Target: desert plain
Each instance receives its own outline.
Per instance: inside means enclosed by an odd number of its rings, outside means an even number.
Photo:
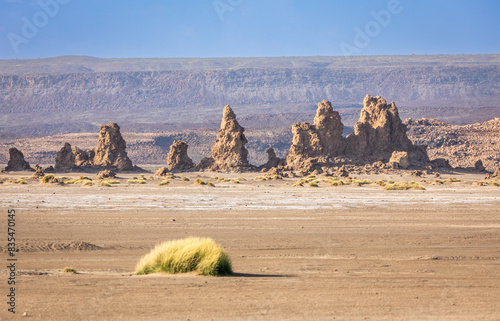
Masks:
[[[112,186],[99,185],[95,174],[82,174],[94,180],[92,187],[79,184],[42,184],[39,179],[30,179],[31,172],[2,173],[6,180],[0,186],[2,256],[6,265],[7,210],[15,210],[16,224],[16,310],[15,319],[38,320],[428,320],[500,320],[500,187],[483,183],[484,174],[451,171],[441,174],[440,183],[432,175],[416,178],[402,170],[384,174],[354,174],[358,180],[368,179],[373,183],[332,186],[324,175],[317,176],[318,186],[292,186],[301,178],[263,179],[261,173],[219,173],[197,172],[177,174],[168,185],[158,186],[162,179],[145,176],[145,184],[134,184],[128,180],[138,173],[120,173]],[[208,277],[191,274],[155,274],[144,276],[133,275],[138,260],[158,243],[188,236],[210,237],[223,246],[232,260],[234,276]],[[386,190],[374,183],[378,180],[402,182],[417,181],[425,190]],[[2,281],[3,307],[0,314],[0,320],[11,320],[13,315],[7,312],[7,283]],[[214,183],[214,187],[196,184],[197,178]],[[78,178],[79,173],[66,173],[55,177]],[[8,279],[8,271],[1,268],[2,280]],[[67,267],[75,268],[76,273],[62,272]],[[14,184],[23,177],[27,184]]]

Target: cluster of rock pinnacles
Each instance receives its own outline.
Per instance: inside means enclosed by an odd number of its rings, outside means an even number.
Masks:
[[[334,111],[329,101],[320,101],[313,123],[303,122],[297,123],[292,126],[293,137],[289,151],[285,159],[279,159],[272,148],[267,150],[268,162],[258,167],[250,165],[248,159],[248,152],[245,146],[248,141],[244,134],[244,128],[237,122],[235,114],[229,105],[224,107],[221,125],[215,142],[211,149],[211,155],[202,159],[197,165],[188,157],[188,144],[184,141],[176,141],[171,145],[167,160],[167,167],[171,171],[209,170],[214,171],[235,171],[279,167],[286,169],[308,172],[346,164],[364,164],[378,162],[389,162],[390,166],[406,168],[411,165],[422,166],[429,162],[425,146],[415,146],[406,135],[407,128],[401,120],[395,103],[387,104],[386,100],[379,96],[373,97],[366,95],[359,119],[354,128],[354,132],[346,137],[342,135],[344,126],[338,112]],[[66,143],[57,154],[55,162],[55,171],[67,171],[91,169],[108,169],[124,171],[140,170],[133,165],[126,152],[126,143],[120,132],[120,127],[115,123],[101,125],[97,148],[85,151]],[[27,170],[31,168],[20,151],[12,147],[10,151],[10,159],[6,170]]]

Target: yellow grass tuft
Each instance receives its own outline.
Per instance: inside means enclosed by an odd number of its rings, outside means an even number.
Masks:
[[[63,270],[63,272],[67,273],[71,273],[75,274],[77,273],[76,269],[75,269],[72,267],[65,267]]]
[[[170,184],[171,183],[167,180],[164,180],[158,184],[158,186],[162,186]]]
[[[233,274],[231,262],[229,257],[225,251],[210,238],[189,237],[189,238],[165,242],[158,245],[148,254],[141,258],[136,267],[135,274],[140,275],[155,273],[169,273],[173,274],[180,273],[184,273],[193,271],[200,275],[217,276]]]

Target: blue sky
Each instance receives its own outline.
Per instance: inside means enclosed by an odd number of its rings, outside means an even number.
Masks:
[[[500,53],[500,0],[372,0],[368,1],[304,0],[123,0],[119,1],[101,0],[40,0],[0,0],[0,59],[42,58],[66,55],[84,55],[107,58],[112,57],[255,57],[300,56],[382,55],[433,54],[477,54]]]

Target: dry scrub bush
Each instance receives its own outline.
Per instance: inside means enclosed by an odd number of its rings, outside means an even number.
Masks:
[[[50,174],[46,175],[39,181],[43,184],[54,183],[58,183],[59,181],[53,174]]]
[[[63,270],[63,272],[67,273],[71,273],[75,274],[77,273],[76,269],[75,269],[72,267],[65,267]]]
[[[201,178],[197,178],[195,181],[195,184],[202,185],[206,185],[207,183],[203,180]]]
[[[191,237],[189,238],[165,242],[158,245],[148,254],[141,258],[136,267],[135,274],[140,275],[155,273],[184,273],[193,271],[200,275],[217,276],[233,274],[231,262],[229,257],[225,251],[210,238],[205,238]]]
[[[162,186],[170,184],[171,183],[167,180],[164,180],[158,184],[158,186]]]

